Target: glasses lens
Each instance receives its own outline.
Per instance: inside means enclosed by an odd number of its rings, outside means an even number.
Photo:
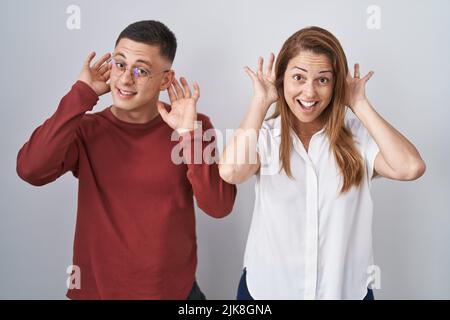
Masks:
[[[144,85],[147,83],[148,79],[151,79],[154,75],[147,70],[141,67],[133,67],[130,69],[127,68],[125,63],[119,60],[112,59],[111,61],[112,67],[112,74],[116,77],[118,78],[122,76],[126,71],[129,72],[134,82],[138,85]]]

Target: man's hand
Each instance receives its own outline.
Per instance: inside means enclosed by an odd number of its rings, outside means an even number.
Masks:
[[[197,119],[196,104],[200,96],[200,89],[197,83],[193,83],[194,92],[193,96],[185,78],[179,78],[183,89],[175,77],[171,85],[168,89],[168,94],[171,104],[171,110],[168,112],[165,108],[163,102],[157,102],[157,107],[160,114],[164,121],[173,129],[179,132],[195,130],[195,123]]]
[[[92,51],[87,57],[83,65],[82,69],[78,78],[79,81],[82,81],[89,85],[96,93],[99,97],[100,96],[110,91],[110,86],[108,82],[110,77],[111,67],[107,62],[111,55],[110,53],[105,54],[97,61],[91,67],[91,63],[96,54]]]

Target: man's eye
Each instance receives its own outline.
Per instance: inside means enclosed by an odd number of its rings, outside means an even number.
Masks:
[[[136,72],[138,76],[142,76],[143,77],[148,75],[148,73],[145,69],[137,68],[136,67]]]
[[[125,68],[124,64],[120,62],[116,62],[115,65],[117,68],[121,69]]]
[[[304,78],[300,75],[294,75],[293,78],[295,81],[299,81],[303,79]]]

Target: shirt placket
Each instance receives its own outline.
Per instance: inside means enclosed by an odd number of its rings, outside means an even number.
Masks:
[[[317,274],[318,260],[318,242],[319,238],[318,231],[318,185],[317,176],[312,162],[308,159],[307,163],[306,180],[307,185],[306,192],[306,250],[305,273],[305,300],[316,299]]]
[[[305,283],[304,300],[312,300],[316,299],[318,271],[318,245],[319,241],[318,214],[318,179],[314,165],[306,151],[299,141],[296,138],[294,144],[301,157],[305,160],[306,168],[306,240],[305,263]]]

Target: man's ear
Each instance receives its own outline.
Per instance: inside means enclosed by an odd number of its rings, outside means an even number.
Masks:
[[[175,72],[172,69],[166,72],[165,72],[164,76],[159,89],[161,90],[159,91],[164,91],[168,89],[172,83],[175,76]]]

